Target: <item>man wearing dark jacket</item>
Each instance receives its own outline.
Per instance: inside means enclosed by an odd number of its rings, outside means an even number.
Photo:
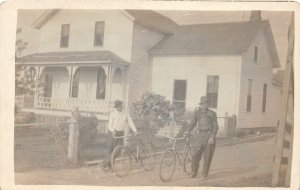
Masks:
[[[217,117],[216,113],[208,108],[208,99],[203,95],[200,100],[200,107],[195,109],[193,117],[189,127],[188,132],[191,132],[196,125],[196,133],[197,134],[193,135],[192,142],[193,147],[192,154],[192,172],[189,176],[193,178],[197,175],[201,158],[204,151],[205,151],[203,173],[204,177],[207,177],[210,165],[214,151],[215,147],[216,140],[216,136],[218,129]]]

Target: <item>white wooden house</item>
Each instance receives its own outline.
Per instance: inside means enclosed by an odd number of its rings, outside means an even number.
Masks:
[[[269,22],[254,16],[247,22],[189,25],[178,25],[168,18],[153,11],[137,10],[103,10],[99,11],[59,10],[49,10],[34,22],[33,27],[39,30],[38,41],[38,46],[35,53],[31,53],[20,58],[20,64],[35,68],[38,78],[42,78],[45,82],[45,94],[36,99],[34,110],[56,113],[78,106],[80,110],[94,112],[100,115],[106,115],[111,109],[113,99],[122,99],[127,106],[147,91],[151,91],[167,97],[175,106],[193,110],[198,103],[201,95],[206,95],[209,99],[209,106],[221,117],[226,113],[237,115],[237,128],[270,127],[277,126],[278,118],[273,117],[280,112],[277,105],[278,90],[274,90],[272,83],[273,68],[280,68],[278,56]]]

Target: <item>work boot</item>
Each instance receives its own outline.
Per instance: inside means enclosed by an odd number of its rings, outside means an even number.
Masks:
[[[188,174],[188,177],[190,178],[194,178],[198,175],[197,174],[196,172],[192,172]]]

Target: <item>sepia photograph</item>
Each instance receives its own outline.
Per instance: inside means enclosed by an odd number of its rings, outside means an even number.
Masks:
[[[112,9],[19,9],[17,13],[15,54],[14,155],[15,185],[73,185],[96,186],[166,186],[189,187],[290,187],[293,150],[294,124],[294,16],[294,11],[239,10],[233,11]]]

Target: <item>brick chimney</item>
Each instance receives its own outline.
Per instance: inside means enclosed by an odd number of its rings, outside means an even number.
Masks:
[[[250,21],[258,21],[262,20],[261,15],[261,11],[251,11]]]

